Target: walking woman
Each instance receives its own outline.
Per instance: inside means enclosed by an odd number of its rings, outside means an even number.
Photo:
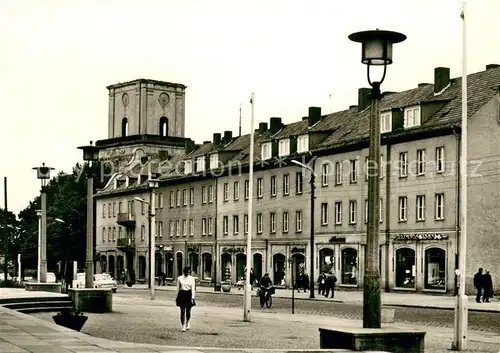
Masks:
[[[191,309],[195,304],[195,278],[190,275],[191,272],[190,267],[184,267],[183,271],[183,275],[178,277],[177,284],[178,292],[176,300],[176,305],[180,307],[180,316],[182,327],[183,332],[190,329],[189,323],[191,316]]]

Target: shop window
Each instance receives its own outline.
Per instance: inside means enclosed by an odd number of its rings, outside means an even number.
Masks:
[[[320,273],[329,273],[334,266],[334,251],[329,248],[325,248],[320,250],[319,254],[320,262]]]
[[[224,252],[221,256],[221,263],[222,279],[226,281],[230,281],[232,279],[231,278],[232,258],[230,254]]]
[[[283,286],[285,285],[285,273],[286,259],[285,255],[279,253],[274,255],[273,256],[273,273],[274,285],[278,285]]]
[[[341,251],[342,264],[342,268],[341,275],[342,284],[353,285],[357,285],[358,268],[357,265],[357,250],[350,248],[346,248]]]
[[[246,255],[242,253],[240,253],[236,255],[236,281],[244,280],[245,276],[246,259]]]
[[[191,252],[189,255],[189,264],[191,271],[191,275],[194,277],[198,277],[199,260],[199,256],[198,253],[194,252]]]
[[[183,256],[182,252],[178,252],[176,255],[176,260],[177,274],[178,276],[182,275],[183,271]]]
[[[211,280],[212,274],[212,255],[208,253],[204,253],[202,256],[202,279],[205,280]]]
[[[173,271],[173,267],[174,263],[173,258],[173,254],[169,252],[165,254],[165,261],[166,269],[165,273],[167,278],[174,278]]]
[[[401,288],[415,288],[415,275],[416,271],[415,260],[415,251],[411,249],[407,248],[401,248],[396,251],[396,287]]]
[[[256,254],[253,254],[253,267],[256,279],[256,280],[260,280],[260,279],[262,276],[262,264],[263,260],[262,258],[262,254],[258,253],[254,253]]]
[[[140,279],[144,279],[146,276],[146,258],[143,256],[139,256],[139,277]]]
[[[446,278],[446,254],[445,250],[437,248],[430,248],[425,251],[425,283],[424,285],[426,289],[432,289],[445,290]]]

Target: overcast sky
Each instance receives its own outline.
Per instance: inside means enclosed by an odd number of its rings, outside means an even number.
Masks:
[[[31,168],[45,162],[57,170],[68,170],[83,157],[77,147],[107,137],[108,85],[138,78],[147,78],[182,83],[188,86],[186,98],[186,135],[198,142],[211,139],[212,133],[230,130],[237,134],[239,104],[247,101],[253,90],[256,96],[256,124],[273,116],[283,117],[285,123],[296,121],[307,114],[308,106],[319,105],[326,112],[342,110],[357,102],[357,89],[367,86],[365,66],[360,63],[361,48],[346,37],[354,31],[378,28],[403,32],[409,39],[394,47],[394,61],[382,86],[382,91],[410,89],[422,82],[433,82],[433,68],[440,66],[450,67],[453,78],[461,75],[461,0],[352,0],[348,1],[318,0],[292,1],[265,0],[261,1],[115,0],[1,0],[0,5],[0,41],[3,52],[0,56],[1,160],[0,176],[7,176],[9,184],[9,208],[17,213],[39,193],[39,182]],[[498,28],[499,0],[476,0],[468,2],[468,73],[480,71],[489,63],[500,63],[500,32]],[[249,114],[244,106],[243,133],[249,132]],[[2,208],[4,204],[2,191],[0,198]]]

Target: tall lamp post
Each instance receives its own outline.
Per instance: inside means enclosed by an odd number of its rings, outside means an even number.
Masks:
[[[93,275],[94,271],[93,260],[93,253],[94,249],[93,238],[93,224],[94,220],[93,214],[94,210],[93,203],[93,194],[94,190],[93,183],[95,163],[99,161],[99,148],[93,145],[91,140],[89,145],[78,147],[79,149],[83,150],[83,160],[87,162],[89,167],[89,173],[87,176],[87,215],[86,248],[85,278],[85,288],[93,288]]]
[[[159,185],[159,181],[152,178],[148,180],[148,186],[150,190],[150,201],[148,202],[142,198],[138,197],[134,197],[134,199],[148,206],[148,212],[149,234],[150,256],[150,296],[151,300],[155,300],[155,266],[156,268],[155,259],[156,261],[155,254],[156,246],[155,241],[156,229],[155,216],[156,218],[155,205],[155,199],[156,195],[154,191]]]
[[[385,78],[387,65],[392,64],[392,45],[404,41],[406,36],[398,32],[375,30],[354,33],[349,36],[350,41],[362,43],[362,63],[367,65],[367,74],[368,82],[372,88],[371,95],[370,126],[368,167],[368,213],[367,242],[365,256],[365,268],[363,288],[363,328],[381,328],[381,297],[379,263],[379,209],[380,187],[380,103],[382,97],[380,87]],[[372,66],[383,66],[383,75],[379,82],[372,82],[370,75],[370,68]]]
[[[314,287],[314,281],[315,275],[314,271],[315,259],[315,201],[315,181],[316,175],[313,168],[309,166],[295,160],[290,161],[296,165],[308,170],[311,174],[310,184],[311,189],[310,210],[311,217],[310,234],[310,294],[310,298],[315,298]],[[292,282],[292,286],[294,285]]]
[[[41,167],[37,167],[31,168],[37,171],[37,177],[41,182],[41,208],[39,216],[39,261],[39,267],[37,275],[39,283],[46,283],[47,277],[46,245],[47,216],[46,199],[46,190],[47,180],[50,180],[50,171],[55,169],[50,167],[45,166],[43,162]]]

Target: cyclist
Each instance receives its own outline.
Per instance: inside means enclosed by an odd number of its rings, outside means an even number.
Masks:
[[[268,295],[272,294],[272,282],[269,276],[269,273],[265,273],[263,277],[261,279],[259,283],[260,289],[260,303],[261,307],[263,307],[265,302],[265,299],[268,293],[270,294]]]

